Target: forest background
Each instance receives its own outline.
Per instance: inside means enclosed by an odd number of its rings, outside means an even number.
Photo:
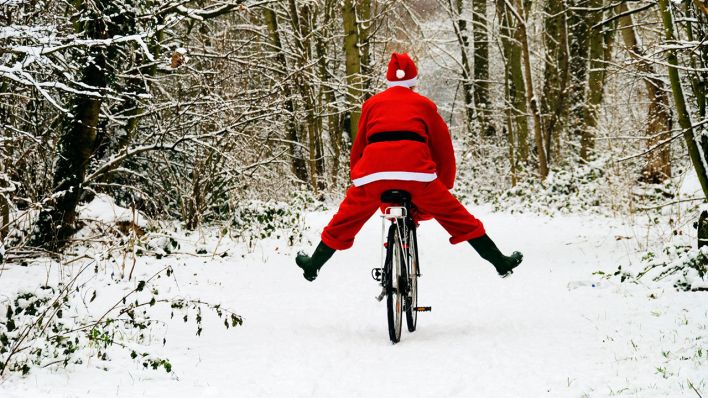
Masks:
[[[409,51],[420,65],[420,92],[436,101],[455,139],[460,172],[457,192],[478,201],[497,201],[500,196],[525,196],[527,203],[539,204],[539,189],[568,195],[554,207],[601,207],[626,213],[644,205],[645,196],[675,198],[676,180],[694,168],[704,194],[708,191],[706,159],[707,6],[700,1],[612,1],[600,0],[532,1],[423,0],[415,1],[229,1],[225,2],[83,1],[72,2],[3,0],[0,37],[0,128],[2,132],[0,222],[3,240],[7,248],[30,247],[60,251],[77,229],[76,206],[101,192],[154,218],[177,219],[189,230],[205,223],[232,223],[245,204],[253,200],[282,200],[304,192],[316,200],[339,196],[348,183],[348,147],[356,134],[361,102],[385,87],[384,69],[392,51]],[[589,192],[581,192],[588,179],[602,181]]]

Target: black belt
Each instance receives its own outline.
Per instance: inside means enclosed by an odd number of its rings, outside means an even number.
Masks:
[[[394,141],[407,140],[420,142],[424,143],[427,141],[423,137],[416,133],[408,131],[388,131],[372,134],[368,139],[368,143],[384,142],[389,141]]]

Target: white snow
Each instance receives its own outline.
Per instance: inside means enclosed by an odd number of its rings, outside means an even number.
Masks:
[[[230,252],[228,257],[172,255],[160,259],[140,256],[136,268],[137,280],[169,264],[175,269],[174,281],[161,281],[173,294],[222,304],[243,316],[244,325],[226,331],[215,317],[206,316],[203,336],[195,336],[194,329],[166,316],[167,345],[156,349],[173,363],[173,372],[145,370],[125,354],[113,353],[111,362],[95,360],[60,370],[35,369],[26,377],[14,375],[0,384],[2,398],[117,396],[122,397],[367,397],[390,396],[413,397],[697,397],[689,382],[705,397],[708,393],[708,297],[703,293],[688,293],[657,285],[623,284],[591,274],[599,270],[612,271],[620,264],[635,261],[636,241],[620,237],[641,236],[640,226],[622,225],[619,221],[598,216],[563,216],[513,215],[489,213],[485,208],[470,208],[484,222],[490,235],[503,250],[523,250],[526,261],[512,277],[502,280],[465,244],[449,246],[446,233],[434,222],[425,222],[419,231],[421,256],[420,304],[432,306],[432,312],[420,314],[416,333],[403,332],[401,343],[392,346],[387,337],[385,305],[374,300],[380,289],[370,276],[370,268],[379,266],[380,222],[377,215],[364,227],[351,250],[336,253],[313,284],[304,280],[292,257],[300,247],[289,248],[280,240],[261,240],[252,253],[241,243],[218,239],[218,231],[205,231],[181,238],[181,249],[186,253],[200,241]],[[0,291],[3,295],[60,271],[56,268],[33,264],[28,267],[10,266],[0,278]],[[308,214],[308,252],[317,242],[319,232],[332,215],[332,211]],[[99,215],[106,214],[109,204],[89,206]],[[108,260],[97,281],[112,271]],[[63,273],[79,264],[62,267]]]
[[[105,194],[97,194],[93,200],[89,204],[80,205],[78,208],[79,217],[83,219],[100,222],[113,225],[119,222],[131,222],[142,228],[147,226],[146,217],[138,211],[134,211],[117,205],[111,197]]]
[[[687,198],[692,197],[697,197],[702,196],[702,189],[695,170],[692,166],[686,173],[680,186],[679,192],[682,196]]]

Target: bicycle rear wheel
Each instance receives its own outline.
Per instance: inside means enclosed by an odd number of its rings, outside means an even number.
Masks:
[[[408,285],[406,301],[406,318],[408,331],[413,333],[416,329],[417,323],[417,312],[415,309],[417,306],[417,289],[418,271],[418,257],[417,238],[414,228],[409,228],[408,245],[407,287]]]
[[[405,275],[406,269],[403,260],[401,249],[401,242],[397,226],[398,225],[394,224],[389,228],[385,263],[387,300],[387,312],[389,336],[392,342],[397,344],[400,340],[402,321],[402,311],[404,303],[403,287],[405,283]]]

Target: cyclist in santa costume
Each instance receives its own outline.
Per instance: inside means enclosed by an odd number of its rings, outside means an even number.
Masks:
[[[350,164],[352,184],[338,210],[321,235],[321,241],[311,257],[301,252],[296,256],[296,264],[303,269],[306,280],[314,280],[322,266],[336,251],[351,248],[356,235],[364,224],[379,208],[381,195],[385,191],[395,189],[409,192],[417,212],[416,219],[435,218],[450,235],[452,244],[468,241],[481,257],[492,263],[501,277],[508,276],[522,261],[522,254],[516,251],[510,256],[504,256],[486,234],[483,226],[449,191],[453,187],[456,171],[456,163],[448,127],[437,111],[436,105],[429,99],[413,91],[417,83],[417,68],[407,53],[394,53],[389,63],[386,78],[389,88],[370,98],[363,104],[357,132],[351,149]]]

